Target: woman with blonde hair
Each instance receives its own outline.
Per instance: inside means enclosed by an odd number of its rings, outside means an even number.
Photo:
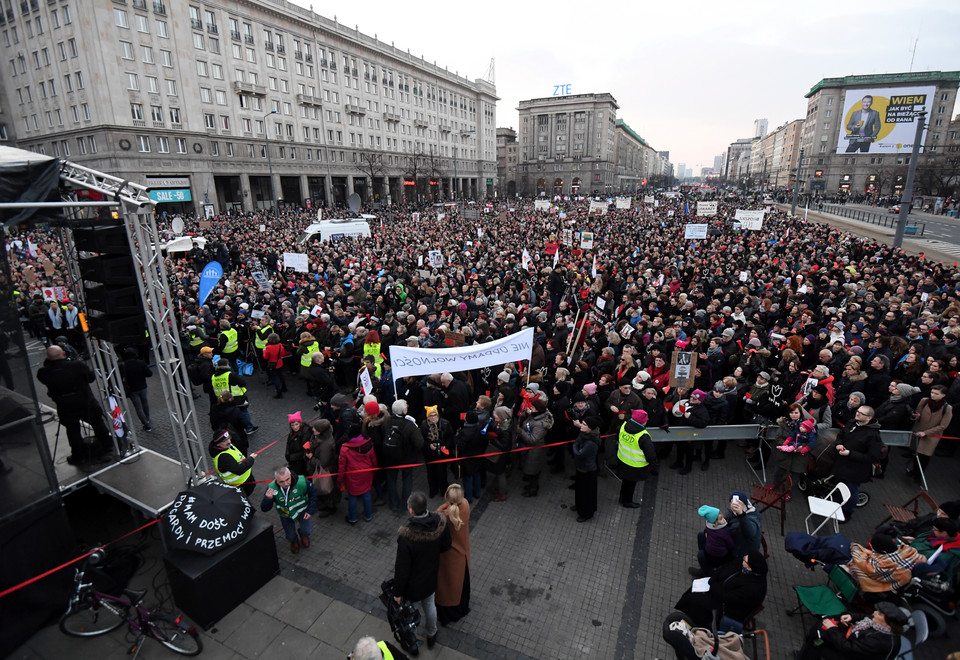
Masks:
[[[452,543],[451,548],[440,555],[438,578],[435,598],[438,620],[441,625],[457,621],[469,613],[470,585],[470,547],[469,530],[470,504],[464,497],[464,492],[461,484],[453,483],[448,486],[445,493],[445,503],[438,508],[438,513],[447,517]]]

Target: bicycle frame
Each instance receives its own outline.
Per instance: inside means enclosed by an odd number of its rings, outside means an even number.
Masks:
[[[96,604],[125,619],[129,627],[142,634],[147,634],[146,630],[149,614],[149,610],[142,605],[142,599],[135,602],[126,597],[116,596],[95,590],[92,583],[83,583],[84,573],[78,569],[76,578],[77,588],[73,595],[67,609],[67,613],[86,599],[91,598]],[[131,608],[135,608],[136,618],[123,613],[123,609]]]

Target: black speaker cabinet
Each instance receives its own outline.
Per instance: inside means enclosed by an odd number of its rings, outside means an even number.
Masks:
[[[198,625],[207,629],[239,605],[280,572],[272,525],[264,515],[253,516],[250,528],[243,540],[211,556],[177,550],[167,552],[163,558],[176,605]]]
[[[144,303],[138,286],[122,287],[103,285],[85,288],[85,296],[88,309],[99,311],[107,315],[139,315],[143,313]]]
[[[82,279],[104,284],[127,286],[136,286],[137,273],[131,255],[123,256],[102,256],[79,259],[79,265]]]
[[[146,335],[146,323],[143,313],[134,315],[119,317],[96,315],[92,314],[88,316],[88,320],[91,333],[97,337],[115,344],[128,344],[137,345],[144,344],[149,341]]]
[[[119,255],[130,254],[130,247],[127,238],[125,226],[95,226],[74,229],[73,235],[76,248],[81,251]]]

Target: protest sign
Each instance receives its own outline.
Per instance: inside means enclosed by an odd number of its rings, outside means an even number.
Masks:
[[[707,217],[716,216],[717,212],[717,201],[701,201],[697,202],[696,215],[702,217]]]
[[[705,239],[707,236],[708,224],[686,224],[684,236],[685,239]]]
[[[293,253],[285,252],[283,255],[284,268],[291,268],[297,272],[308,272],[309,268],[309,264],[308,255],[305,253]]]
[[[389,346],[389,352],[393,378],[397,380],[406,376],[428,375],[433,373],[467,371],[485,367],[500,366],[506,363],[530,359],[533,345],[533,329],[529,328],[520,332],[506,337],[500,340],[480,345],[434,349],[412,348],[404,346]]]

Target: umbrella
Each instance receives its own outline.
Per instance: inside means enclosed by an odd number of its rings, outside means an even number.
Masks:
[[[240,540],[246,532],[254,512],[239,488],[216,481],[210,481],[181,492],[165,515],[163,529],[168,550],[182,550],[211,555]]]

